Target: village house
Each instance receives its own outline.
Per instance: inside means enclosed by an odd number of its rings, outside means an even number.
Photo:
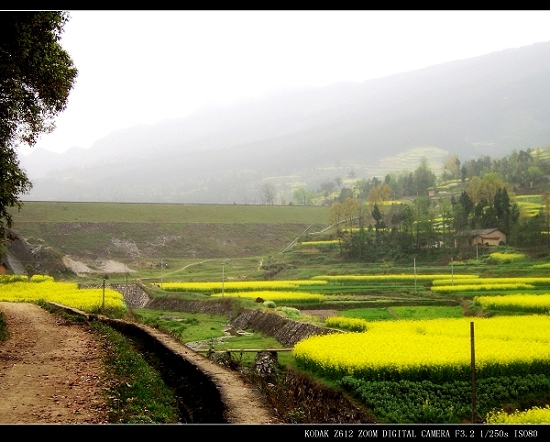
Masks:
[[[487,246],[494,246],[505,245],[507,237],[503,231],[497,228],[490,228],[486,229],[477,229],[464,232],[455,236],[455,247],[467,245],[472,246],[480,245]]]

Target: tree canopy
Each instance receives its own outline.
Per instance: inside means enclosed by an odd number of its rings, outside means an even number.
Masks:
[[[0,13],[0,236],[3,237],[4,226],[11,227],[12,220],[8,211],[9,207],[21,208],[20,195],[29,191],[32,186],[24,170],[20,168],[16,150],[21,144],[34,145],[42,133],[50,132],[55,128],[54,118],[66,108],[68,97],[78,73],[69,55],[62,47],[59,42],[65,26],[69,18],[68,13],[57,11],[8,11]]]

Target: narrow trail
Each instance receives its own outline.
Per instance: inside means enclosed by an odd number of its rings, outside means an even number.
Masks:
[[[16,303],[0,302],[0,309],[4,314],[10,336],[8,340],[0,344],[0,424],[25,423],[107,423],[107,408],[104,388],[107,383],[103,376],[103,367],[100,346],[95,337],[84,325],[76,325],[64,321],[31,303]]]
[[[169,276],[170,275],[175,274],[192,266],[201,264],[207,262],[207,260],[204,260],[199,262],[193,263],[189,263],[191,264],[186,265],[180,269],[174,270],[173,271],[164,273],[165,276]]]

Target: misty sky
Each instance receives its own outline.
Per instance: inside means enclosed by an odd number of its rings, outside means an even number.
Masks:
[[[255,97],[294,87],[322,86],[345,81],[359,82],[455,60],[469,58],[504,49],[524,46],[550,40],[550,11],[190,11],[70,11],[71,18],[65,29],[61,44],[70,54],[80,74],[69,98],[68,108],[56,119],[57,130],[39,139],[37,146],[60,153],[74,146],[88,148],[97,140],[116,130],[142,123],[152,124],[165,118],[183,117],[202,107],[228,103],[238,99]],[[20,153],[27,154],[29,149],[20,147]]]

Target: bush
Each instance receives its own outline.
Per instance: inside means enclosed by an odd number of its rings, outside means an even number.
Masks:
[[[300,315],[300,311],[297,309],[293,307],[281,306],[282,307],[277,307],[276,310],[279,311],[283,312],[286,316],[292,319],[298,318]]]

